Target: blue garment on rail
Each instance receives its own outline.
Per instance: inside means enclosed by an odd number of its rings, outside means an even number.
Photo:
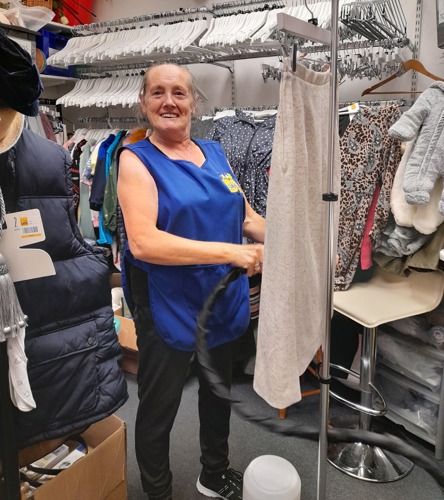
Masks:
[[[113,141],[109,146],[106,151],[105,158],[105,183],[104,187],[102,200],[102,204],[100,208],[99,221],[99,238],[96,243],[103,244],[113,244],[113,236],[111,232],[105,227],[103,217],[103,198],[105,193],[106,185],[113,156],[114,155],[119,144],[121,142],[122,136],[126,135],[126,130],[122,130],[118,132]]]

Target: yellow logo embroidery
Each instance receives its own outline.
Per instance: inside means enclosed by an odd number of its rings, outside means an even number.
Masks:
[[[231,174],[227,173],[225,174],[220,174],[220,177],[223,183],[226,185],[230,192],[234,193],[241,192],[241,188],[233,178]]]

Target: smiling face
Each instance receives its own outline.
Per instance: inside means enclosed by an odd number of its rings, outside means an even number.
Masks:
[[[146,115],[153,130],[154,134],[164,138],[177,141],[189,137],[192,116],[195,110],[195,102],[191,77],[187,69],[178,66],[165,64],[153,67],[146,73],[144,89],[141,98],[142,109]]]

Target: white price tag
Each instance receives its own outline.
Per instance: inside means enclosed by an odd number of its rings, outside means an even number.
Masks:
[[[38,209],[33,209],[9,214],[4,215],[7,228],[3,230],[2,236],[0,240],[0,253],[4,255],[7,264],[9,268],[11,277],[14,282],[38,278],[55,274],[55,269],[52,260],[48,253],[40,249],[22,249],[21,247],[40,242],[45,240],[45,234],[40,213]]]

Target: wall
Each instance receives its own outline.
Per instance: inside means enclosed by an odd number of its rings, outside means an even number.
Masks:
[[[275,62],[275,58],[263,59],[236,61],[234,65],[236,104],[240,106],[277,104],[279,99],[279,83],[269,78],[264,84],[261,74],[261,64]],[[214,2],[203,0],[161,0],[147,2],[143,0],[95,0],[92,9],[96,16],[95,21],[104,21],[182,8],[204,6],[211,8]],[[444,77],[444,66],[443,51],[437,47],[436,8],[435,0],[423,0],[423,5],[419,59],[430,72]],[[188,66],[196,76],[199,85],[209,98],[204,110],[215,106],[229,106],[231,102],[231,75],[228,70],[217,66],[200,64],[195,64]],[[339,86],[339,101],[359,99],[363,90],[375,84],[378,80],[359,79],[347,80]],[[407,35],[412,41],[414,38],[416,6],[418,0],[400,0],[407,22]],[[388,91],[410,90],[412,73],[411,71],[382,88]],[[423,90],[432,82],[429,78],[418,75],[418,89]],[[404,48],[401,54],[404,59],[412,58],[410,50]],[[376,99],[392,98],[401,96],[377,95]],[[404,97],[410,97],[406,93]]]

